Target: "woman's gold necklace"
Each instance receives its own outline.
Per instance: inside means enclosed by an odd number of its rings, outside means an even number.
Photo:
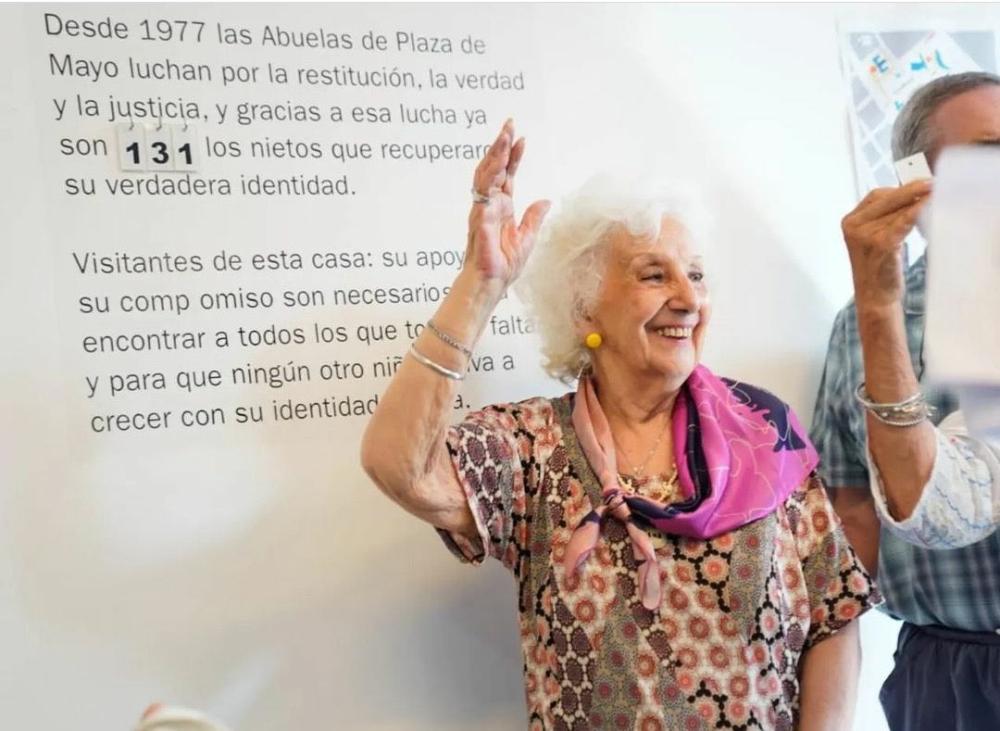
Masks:
[[[669,504],[678,500],[678,473],[675,466],[669,475],[663,474],[655,475],[643,478],[632,475],[620,475],[620,480],[634,493],[663,504]]]
[[[658,448],[666,430],[662,430],[658,436],[649,452],[641,464],[633,468],[631,475],[619,474],[621,481],[634,493],[664,504],[668,504],[677,500],[677,483],[678,473],[675,465],[669,475],[663,475],[643,476],[646,467]]]

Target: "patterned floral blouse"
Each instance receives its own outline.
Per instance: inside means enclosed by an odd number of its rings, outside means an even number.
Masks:
[[[492,406],[471,414],[448,434],[449,451],[478,526],[478,541],[439,531],[450,549],[463,560],[478,564],[489,554],[513,572],[517,585],[529,729],[640,729],[644,731],[711,729],[793,729],[797,722],[799,695],[798,664],[803,652],[837,631],[881,599],[845,538],[819,479],[811,476],[773,515],[708,541],[665,535],[649,528],[659,559],[665,597],[658,611],[649,611],[640,604],[637,589],[637,563],[623,526],[616,519],[605,522],[597,549],[574,577],[567,578],[562,565],[565,547],[577,523],[599,502],[600,487],[577,442],[571,420],[572,396]]]

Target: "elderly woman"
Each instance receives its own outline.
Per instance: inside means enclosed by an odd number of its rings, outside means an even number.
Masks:
[[[814,470],[818,458],[798,420],[785,404],[760,388],[718,377],[698,363],[712,308],[694,226],[682,207],[668,199],[581,195],[551,224],[523,284],[541,331],[549,373],[578,384],[575,394],[488,406],[449,429],[449,415],[469,357],[495,306],[524,268],[550,204],[536,201],[517,224],[512,207],[514,176],[525,148],[508,121],[476,170],[465,267],[384,394],[363,438],[362,464],[380,489],[403,508],[436,527],[458,557],[477,564],[488,554],[512,571],[517,583],[529,724],[531,729],[850,729],[859,660],[856,618],[878,600],[871,581],[846,541]]]

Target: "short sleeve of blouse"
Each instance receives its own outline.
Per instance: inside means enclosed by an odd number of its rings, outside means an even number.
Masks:
[[[846,536],[819,477],[814,472],[803,485],[786,500],[785,509],[794,530],[797,549],[808,592],[811,616],[810,626],[805,646],[807,648],[834,634],[869,609],[881,603],[882,599],[872,579],[864,568]]]
[[[438,529],[439,534],[447,546],[461,561],[479,565],[488,555],[500,561],[509,569],[516,571],[521,557],[526,555],[528,490],[533,479],[532,468],[533,436],[523,423],[524,404],[498,404],[468,414],[460,424],[449,429],[447,446],[451,461],[476,523],[477,537],[473,539]]]

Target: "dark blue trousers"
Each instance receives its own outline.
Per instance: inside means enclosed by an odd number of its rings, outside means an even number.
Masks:
[[[920,626],[904,623],[899,635],[894,668],[882,687],[879,697],[891,731],[1000,731],[1000,635],[993,633],[971,633],[934,626]]]

